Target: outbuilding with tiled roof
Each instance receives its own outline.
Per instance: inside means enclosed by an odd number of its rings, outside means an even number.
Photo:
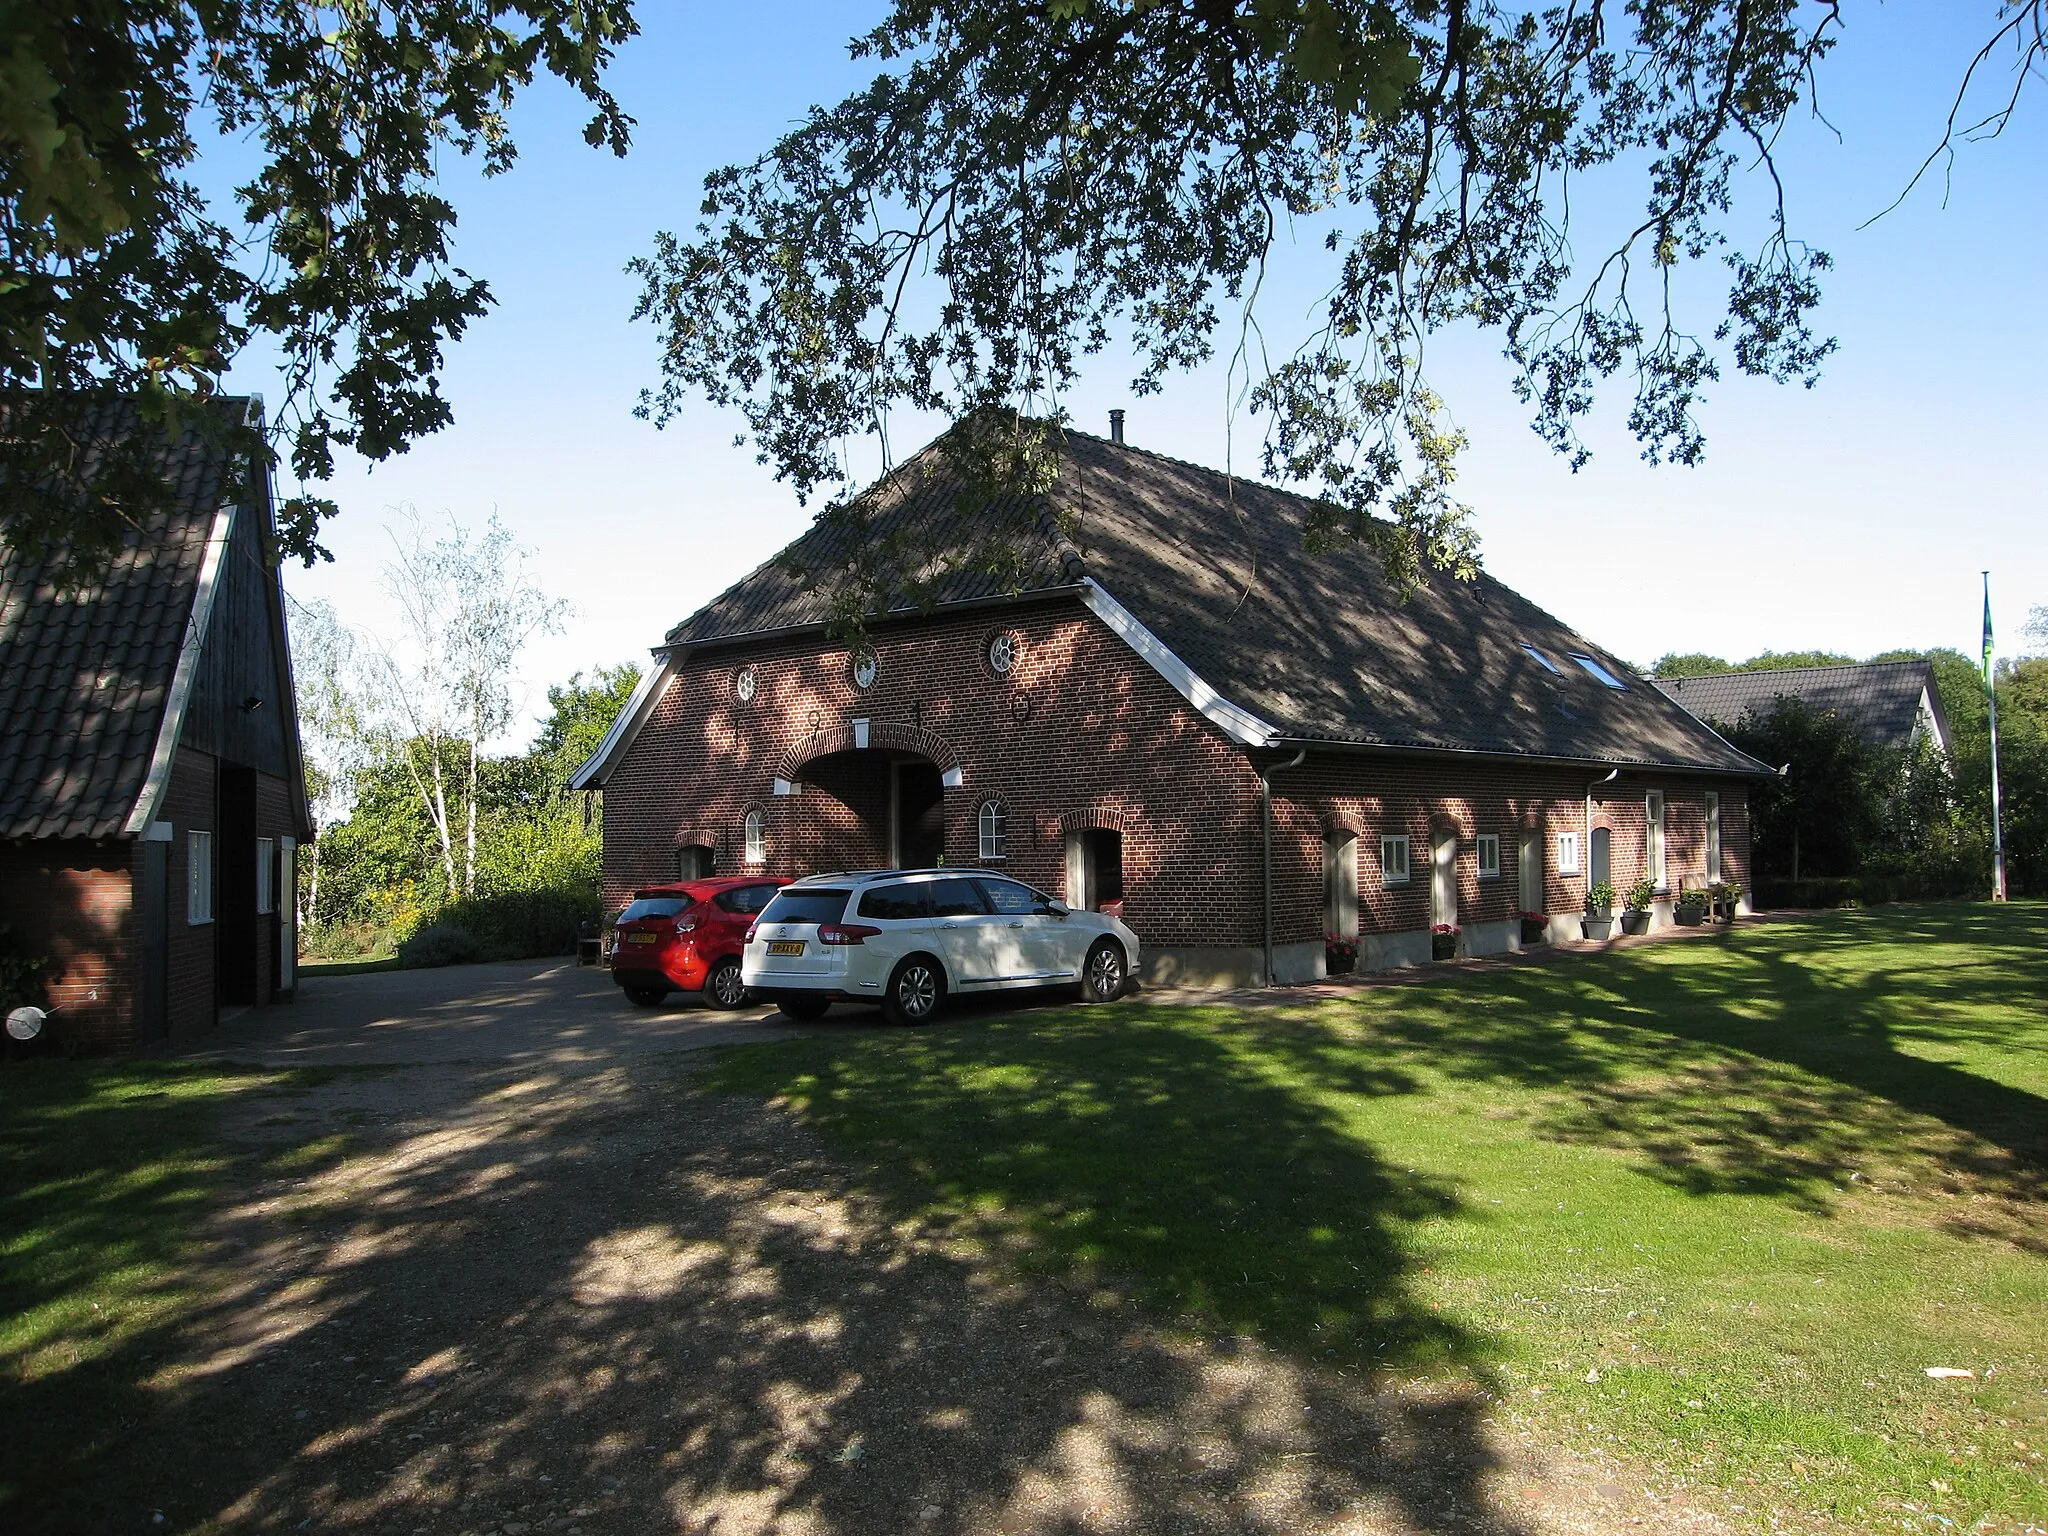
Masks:
[[[272,497],[257,400],[225,399],[174,431],[144,425],[123,399],[80,399],[75,434],[89,459],[99,445],[145,433],[171,497],[145,516],[103,571],[82,581],[22,548],[0,547],[0,920],[12,949],[46,961],[40,985],[55,1032],[71,1047],[119,1047],[212,1028],[221,1007],[265,1004],[294,991],[294,849],[311,836],[280,585],[271,555]]]

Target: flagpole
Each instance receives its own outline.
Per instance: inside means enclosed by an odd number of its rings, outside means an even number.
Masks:
[[[2002,812],[1999,770],[1996,703],[1993,663],[1993,642],[1987,570],[1984,576],[1984,631],[1983,676],[1989,714],[1991,782],[1993,821],[1993,901],[2000,902],[2007,900],[2006,866],[2002,838]]]

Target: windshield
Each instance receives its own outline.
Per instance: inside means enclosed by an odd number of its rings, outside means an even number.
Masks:
[[[844,889],[813,889],[799,890],[785,889],[777,893],[762,913],[760,920],[763,924],[788,923],[822,924],[838,921],[843,913],[850,893]]]
[[[644,897],[634,900],[621,914],[618,921],[624,923],[644,919],[657,919],[674,917],[687,910],[692,903],[688,897]]]

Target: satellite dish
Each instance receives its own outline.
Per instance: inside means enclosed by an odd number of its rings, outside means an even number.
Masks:
[[[45,1010],[34,1006],[21,1006],[9,1013],[6,1022],[6,1032],[13,1039],[24,1042],[34,1040],[41,1032],[47,1016]]]

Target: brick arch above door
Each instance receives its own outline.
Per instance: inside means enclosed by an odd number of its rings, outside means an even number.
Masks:
[[[864,730],[859,730],[852,724],[812,730],[784,752],[778,761],[773,776],[784,781],[799,780],[803,766],[822,757],[853,750],[878,749],[912,753],[930,760],[946,773],[962,768],[961,754],[942,736],[909,722],[876,719],[863,722]]]

